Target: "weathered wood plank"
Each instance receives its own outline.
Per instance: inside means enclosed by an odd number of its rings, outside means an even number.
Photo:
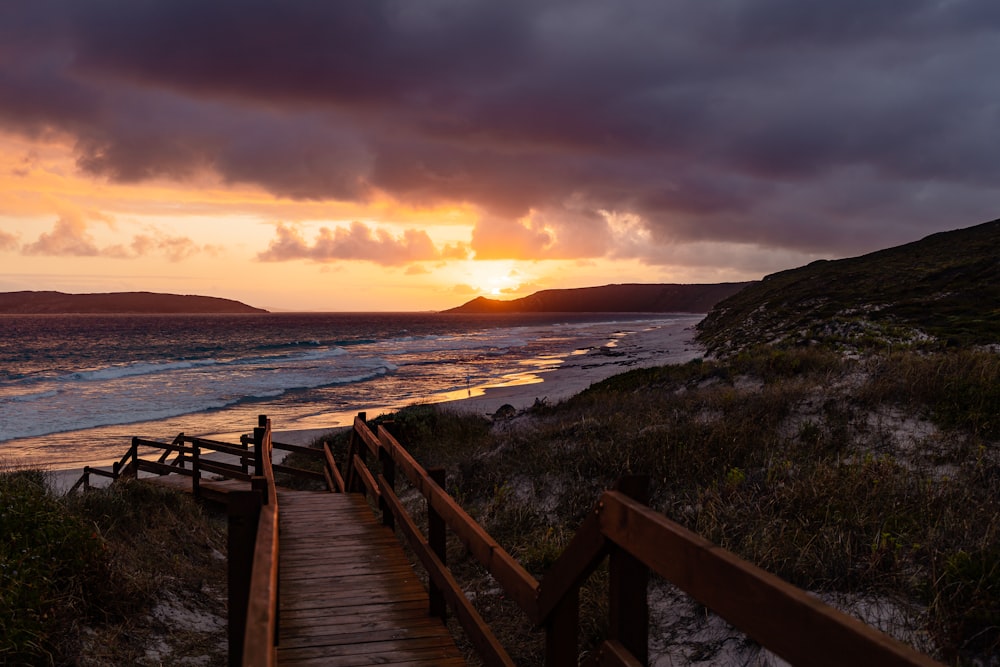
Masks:
[[[397,623],[342,624],[338,626],[323,626],[310,628],[301,634],[285,633],[282,639],[282,648],[287,649],[315,646],[319,644],[326,646],[352,645],[377,641],[396,641],[440,637],[440,623],[432,619],[426,619],[420,622],[410,622],[404,627]]]
[[[450,637],[439,637],[418,638],[409,640],[397,640],[375,641],[343,645],[322,645],[281,649],[286,659],[346,656],[346,655],[363,654],[369,657],[374,655],[408,657],[417,654],[424,657],[430,654],[434,656],[449,657],[449,649],[455,645]]]
[[[307,658],[296,661],[295,666],[300,667],[363,667],[371,665],[387,665],[394,667],[463,667],[467,664],[463,660],[454,658],[443,658],[434,656],[412,659],[399,659],[388,661],[381,655],[370,656],[360,655],[352,655],[350,656]]]
[[[319,622],[307,620],[320,616],[330,619],[364,619],[370,616],[388,619],[394,618],[405,619],[417,617],[426,617],[426,608],[418,601],[401,601],[390,606],[382,604],[363,605],[351,607],[340,607],[333,609],[313,609],[287,610],[282,617],[283,628],[292,628],[304,624],[312,624]]]
[[[601,527],[605,535],[634,554],[638,559],[775,653],[794,664],[824,665],[873,664],[888,666],[940,666],[936,661],[852,618],[833,609],[816,598],[726,551],[619,492],[606,492],[602,497]]]
[[[539,584],[512,556],[449,495],[432,480],[424,469],[413,457],[384,427],[380,426],[378,434],[382,446],[387,449],[393,461],[410,481],[424,496],[436,512],[455,533],[473,556],[494,576],[509,596],[532,618],[536,615]]]
[[[373,664],[452,667],[465,664],[444,624],[427,616],[428,595],[394,535],[380,524],[365,499],[358,494],[334,494],[322,492],[278,491],[281,514],[281,586],[278,658],[278,665],[331,665],[352,666]]]

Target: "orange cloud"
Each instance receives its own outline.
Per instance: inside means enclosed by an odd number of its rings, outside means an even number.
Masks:
[[[166,255],[171,262],[179,262],[199,252],[202,249],[189,238],[180,236],[168,236],[155,230],[152,234],[135,235],[131,244],[131,248],[136,256],[146,255],[158,251]]]
[[[51,232],[43,233],[39,236],[38,240],[25,246],[23,252],[29,255],[82,256],[95,256],[101,253],[90,234],[86,231],[86,223],[78,216],[74,214],[63,214],[55,224]]]
[[[479,220],[472,232],[471,248],[476,252],[476,258],[481,260],[534,258],[543,256],[553,240],[552,235],[545,230],[534,226],[531,220],[517,221],[501,218],[491,217]]]
[[[13,250],[17,248],[18,242],[17,236],[0,230],[0,250]]]
[[[56,222],[51,231],[42,233],[35,242],[25,245],[21,251],[26,255],[39,255],[89,257],[99,256],[117,259],[132,259],[156,253],[164,254],[171,262],[179,262],[203,250],[189,238],[181,236],[171,236],[151,227],[147,233],[135,235],[129,245],[116,244],[102,247],[98,246],[93,237],[87,230],[87,225],[80,215],[73,213],[64,213]],[[106,216],[97,213],[91,215],[113,226],[113,220]],[[0,248],[4,245],[2,236],[0,238]]]
[[[493,216],[480,217],[473,228],[471,245],[478,259],[568,259],[602,257],[607,253],[610,239],[608,223],[601,217],[569,201],[570,205],[554,210],[532,210],[523,218],[516,220]]]
[[[297,259],[309,259],[320,262],[329,262],[339,260],[364,260],[387,266],[394,266],[416,261],[436,260],[446,256],[464,256],[468,253],[461,244],[447,245],[440,251],[425,231],[413,229],[405,230],[401,236],[394,236],[384,229],[373,229],[355,220],[349,228],[337,227],[333,230],[323,226],[312,246],[296,228],[279,223],[276,228],[277,238],[271,241],[267,250],[257,255],[260,261],[285,261]]]

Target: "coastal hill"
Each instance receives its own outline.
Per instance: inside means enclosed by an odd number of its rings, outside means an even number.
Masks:
[[[584,288],[543,290],[522,298],[506,301],[478,297],[458,307],[443,311],[449,313],[510,313],[543,312],[675,312],[706,313],[719,301],[736,293],[751,283],[699,284],[618,284]]]
[[[268,311],[249,306],[240,302],[216,297],[139,292],[80,294],[70,294],[53,291],[22,291],[0,293],[0,313],[5,314],[215,314],[264,313]]]
[[[890,343],[932,339],[952,345],[1000,343],[1000,219],[967,228],[934,234],[918,241],[856,257],[833,261],[821,260],[802,267],[770,275],[719,303],[699,325],[699,339],[713,352],[735,351],[757,343],[801,344],[811,342],[847,342],[864,345],[865,339]]]

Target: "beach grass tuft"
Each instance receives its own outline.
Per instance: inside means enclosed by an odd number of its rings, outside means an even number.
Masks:
[[[73,496],[58,496],[49,489],[45,471],[9,468],[0,472],[0,529],[5,538],[0,544],[0,663],[44,665],[95,664],[132,665],[144,658],[146,645],[139,639],[148,628],[146,615],[167,586],[192,586],[211,577],[224,580],[224,569],[210,553],[225,546],[224,526],[205,517],[196,503],[180,494],[131,481]]]

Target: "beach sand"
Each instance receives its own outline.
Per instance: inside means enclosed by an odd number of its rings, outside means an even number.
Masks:
[[[422,403],[439,405],[444,409],[476,413],[491,417],[501,406],[510,405],[518,412],[530,408],[538,400],[553,404],[569,398],[603,379],[633,369],[683,363],[702,356],[705,352],[694,340],[694,326],[700,318],[693,316],[684,318],[675,323],[642,330],[617,338],[608,345],[578,350],[560,362],[541,360],[526,365],[523,372],[506,377],[502,382],[429,396]],[[273,438],[277,442],[306,446],[351,424],[354,414],[331,415],[331,427],[290,430],[275,430]],[[81,469],[51,471],[50,482],[55,490],[65,492],[81,477]],[[397,410],[404,406],[372,406],[366,413],[370,417]],[[234,442],[239,434],[221,434],[204,436]],[[107,483],[106,478],[91,476],[95,486]]]
[[[553,404],[569,398],[601,380],[634,369],[684,363],[704,355],[704,350],[694,340],[695,331],[693,326],[696,320],[636,332],[618,339],[613,346],[596,348],[569,357],[561,364],[550,370],[534,373],[527,383],[517,383],[517,377],[511,385],[486,387],[481,394],[464,397],[458,396],[440,403],[450,409],[493,415],[502,405],[510,405],[519,411],[530,408],[537,399]]]

